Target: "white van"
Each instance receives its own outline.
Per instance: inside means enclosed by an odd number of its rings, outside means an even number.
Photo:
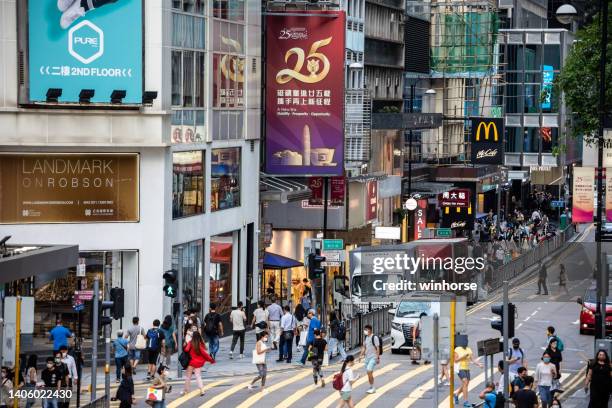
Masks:
[[[414,328],[418,323],[422,315],[433,316],[435,312],[440,316],[440,294],[436,294],[423,292],[413,292],[403,298],[398,304],[396,309],[389,311],[394,314],[391,326],[391,349],[392,353],[398,353],[404,350],[411,350],[414,346],[414,337],[413,339]]]

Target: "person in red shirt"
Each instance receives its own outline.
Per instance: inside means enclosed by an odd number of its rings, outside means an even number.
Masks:
[[[183,394],[189,393],[192,374],[196,375],[195,376],[196,383],[200,391],[200,396],[203,396],[205,392],[202,384],[201,371],[202,366],[207,362],[214,364],[215,360],[208,354],[203,340],[199,332],[195,331],[190,342],[186,343],[183,348],[184,352],[189,354],[190,359],[187,370],[184,387]]]

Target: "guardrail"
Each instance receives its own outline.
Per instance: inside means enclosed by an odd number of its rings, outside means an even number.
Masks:
[[[89,403],[82,405],[81,404],[81,408],[103,408],[107,406],[107,399],[106,395],[102,395],[104,396],[99,397],[94,400],[89,402]]]
[[[575,232],[573,226],[569,226],[559,234],[542,242],[530,251],[523,254],[506,264],[498,268],[489,268],[485,273],[484,279],[490,290],[498,289],[502,286],[504,281],[512,279],[524,272],[528,268],[536,264],[541,260],[545,258],[566,244]]]
[[[362,345],[363,335],[363,328],[367,325],[371,325],[375,335],[384,336],[390,333],[392,316],[389,314],[390,306],[384,306],[365,313],[358,313],[354,316],[344,320],[347,328],[345,347],[348,350]]]

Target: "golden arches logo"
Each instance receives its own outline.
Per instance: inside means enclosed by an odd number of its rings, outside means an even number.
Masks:
[[[316,83],[322,80],[328,75],[330,68],[330,63],[325,54],[318,52],[318,49],[330,44],[332,40],[332,36],[328,38],[314,42],[306,56],[304,50],[298,47],[291,48],[286,52],[284,60],[286,64],[290,57],[295,54],[297,57],[296,63],[293,69],[286,68],[279,71],[276,76],[276,82],[280,84],[284,84],[289,82],[293,79],[306,83]],[[306,75],[301,73],[305,60],[307,60],[307,70],[310,74]],[[321,68],[320,63],[324,66]]]
[[[493,128],[493,139],[496,143],[499,139],[499,136],[497,127],[495,123],[496,122],[491,122],[487,123],[483,122],[480,122],[477,128],[476,132],[476,136],[475,140],[480,142],[481,129],[484,128],[484,140],[489,140],[489,135],[491,131],[491,128]]]

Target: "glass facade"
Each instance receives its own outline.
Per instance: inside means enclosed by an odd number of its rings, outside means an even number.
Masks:
[[[231,311],[232,301],[232,281],[233,255],[233,251],[238,249],[233,246],[233,233],[227,233],[211,237],[210,260],[210,302],[216,304],[218,313],[225,313]]]
[[[221,210],[240,206],[241,168],[241,149],[237,147],[232,148],[212,149],[211,154],[211,211]]]
[[[216,18],[233,21],[244,21],[245,15],[245,0],[212,0],[213,8],[213,16]]]
[[[182,263],[183,285],[183,306],[187,309],[193,309],[202,310],[203,300],[203,240],[197,240],[173,246],[172,251],[172,268],[179,271],[179,248],[182,248]]]
[[[173,152],[173,218],[178,218],[187,216],[200,214],[204,212],[204,164],[202,151]]]

